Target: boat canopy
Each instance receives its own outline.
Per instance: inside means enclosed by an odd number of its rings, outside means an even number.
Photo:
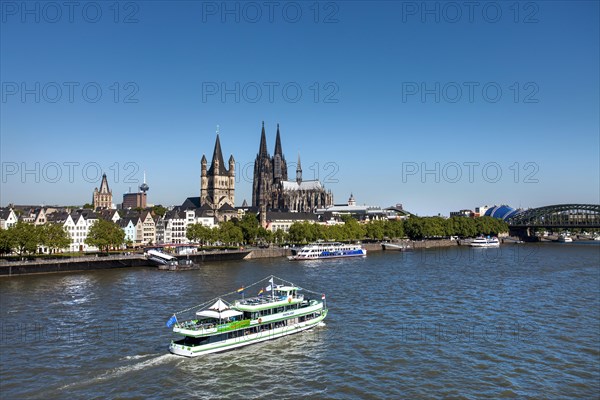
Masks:
[[[209,307],[209,310],[215,310],[220,312],[226,310],[230,309],[230,308],[223,300],[219,298],[213,305]]]
[[[206,310],[198,311],[195,315],[202,317],[206,317],[220,319],[228,318],[242,315],[243,313],[239,311],[230,309],[229,305],[219,298],[215,303]]]
[[[195,315],[202,317],[206,317],[220,319],[228,318],[236,316],[239,316],[243,314],[242,312],[235,310],[228,309],[223,311],[207,310],[198,311]]]

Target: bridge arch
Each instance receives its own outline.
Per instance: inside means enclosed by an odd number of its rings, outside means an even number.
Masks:
[[[507,222],[511,228],[545,227],[546,228],[600,228],[600,205],[588,204],[559,204],[525,210],[507,219]]]

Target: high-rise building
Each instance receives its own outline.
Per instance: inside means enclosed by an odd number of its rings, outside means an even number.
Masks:
[[[150,189],[146,182],[146,174],[144,170],[144,174],[143,183],[139,187],[139,192],[135,193],[127,193],[123,195],[123,202],[121,207],[124,209],[133,208],[140,208],[145,209],[147,206],[147,194],[146,192]]]

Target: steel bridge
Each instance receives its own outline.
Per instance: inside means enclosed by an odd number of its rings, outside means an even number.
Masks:
[[[506,220],[509,225],[511,232],[517,233],[521,236],[532,236],[531,229],[540,228],[552,228],[567,229],[571,228],[586,229],[596,229],[600,228],[600,205],[588,204],[559,204],[530,209],[521,212]]]

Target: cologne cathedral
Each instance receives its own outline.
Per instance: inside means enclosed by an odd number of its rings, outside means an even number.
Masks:
[[[317,180],[303,180],[300,159],[299,155],[295,180],[288,180],[287,162],[282,150],[279,125],[278,123],[277,128],[274,155],[270,156],[267,149],[265,129],[263,121],[259,150],[254,165],[252,205],[262,211],[275,210],[289,212],[313,212],[318,208],[324,208],[333,205],[333,195],[330,191],[326,191],[323,185]]]

